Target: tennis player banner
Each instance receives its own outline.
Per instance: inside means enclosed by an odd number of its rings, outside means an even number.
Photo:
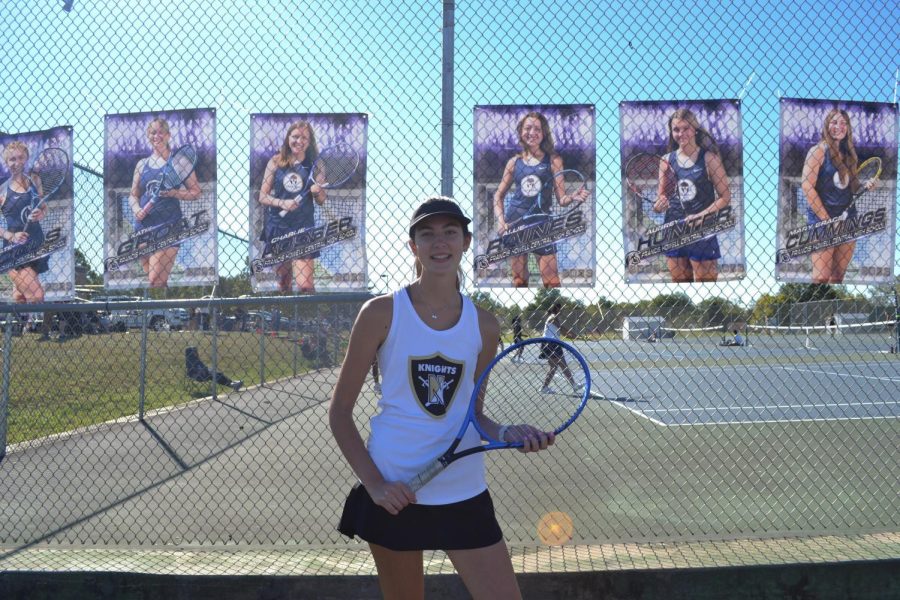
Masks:
[[[249,208],[251,237],[250,248],[251,282],[255,292],[363,291],[367,288],[365,236],[367,115],[362,113],[290,114],[251,114]]]
[[[105,115],[104,187],[104,282],[108,289],[214,285],[218,280],[216,194],[217,179],[215,109],[194,109]]]
[[[780,163],[776,260],[776,278],[784,282],[847,284],[876,284],[893,282],[894,273],[898,113],[897,104],[810,99],[782,98],[780,102]]]
[[[637,101],[620,103],[622,226],[625,277],[628,283],[687,283],[742,279],[746,271],[744,256],[743,150],[740,100],[723,100]]]
[[[0,252],[0,298],[6,302],[35,302],[68,299],[75,295],[73,180],[72,152],[73,132],[72,127],[62,126],[46,130],[0,135],[0,234],[2,241]]]
[[[596,274],[595,247],[595,113],[593,105],[516,105],[512,106],[476,106],[474,110],[474,261],[476,285],[488,287],[593,287]]]

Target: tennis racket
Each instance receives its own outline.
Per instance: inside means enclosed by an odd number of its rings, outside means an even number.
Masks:
[[[860,164],[858,169],[856,178],[861,187],[859,191],[853,195],[851,201],[840,217],[841,220],[846,220],[851,209],[855,207],[858,199],[870,191],[878,180],[882,172],[882,160],[878,157],[872,157]]]
[[[313,163],[308,180],[299,194],[292,199],[298,203],[314,184],[324,189],[336,188],[344,184],[353,176],[357,169],[360,161],[358,152],[349,144],[338,144],[323,149]],[[279,216],[284,217],[289,211],[285,209],[279,212]],[[327,212],[324,204],[323,209]]]
[[[62,185],[68,175],[69,167],[69,159],[67,153],[59,148],[47,148],[38,155],[32,165],[29,180],[36,192],[30,206],[24,208],[21,217],[23,224],[33,220],[31,214],[47,201]]]
[[[647,153],[639,153],[631,158],[625,166],[625,183],[638,202],[635,213],[639,227],[645,231],[652,228],[669,227],[673,222],[659,225],[648,216],[651,212],[655,212],[654,205],[659,197],[665,197],[671,203],[676,199],[684,212],[684,208],[678,190],[678,182],[676,173],[667,160],[661,157]]]
[[[145,217],[151,210],[158,199],[160,191],[175,189],[181,186],[194,171],[197,159],[196,149],[189,144],[177,148],[170,156],[163,168],[159,186],[151,190],[151,194],[144,208]]]
[[[522,442],[509,442],[493,437],[476,420],[476,407],[481,401],[483,414],[491,420],[515,430],[516,424],[528,424],[542,431],[559,434],[569,427],[582,412],[590,395],[591,380],[588,365],[582,355],[570,345],[557,339],[545,338],[532,338],[509,346],[495,357],[476,382],[465,419],[454,440],[444,454],[429,464],[406,484],[416,492],[452,463],[466,456],[489,450],[524,447]],[[474,427],[482,440],[481,444],[459,450],[459,445],[470,426]],[[558,381],[551,381],[549,386],[543,385],[549,370],[555,366]],[[523,356],[513,358],[520,348]]]
[[[565,197],[570,198],[570,202],[575,202],[575,206],[561,214],[567,214],[575,210],[580,210],[582,202],[587,198],[585,178],[579,171],[571,169],[563,169],[554,174],[550,182],[551,190],[556,191],[559,200]],[[523,215],[507,224],[507,232],[522,230],[528,226],[542,223],[553,216],[559,216],[559,214],[549,212],[550,208],[541,206],[541,189],[534,190],[533,203]]]

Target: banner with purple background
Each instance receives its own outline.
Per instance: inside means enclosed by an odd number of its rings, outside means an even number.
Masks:
[[[776,278],[783,282],[867,284],[891,283],[894,276],[898,111],[896,104],[813,99],[781,98],[780,103],[780,160],[776,254]],[[850,117],[845,138],[852,142],[857,158],[857,167],[872,157],[880,157],[882,170],[877,180],[871,182],[870,189],[861,188],[868,182],[860,181],[858,185],[842,180],[836,172],[830,183],[819,178],[821,169],[833,169],[830,153],[823,144],[827,120],[835,117],[835,108]],[[808,178],[807,189],[822,201],[820,194],[840,198],[859,194],[853,209],[846,211],[835,205],[826,220],[817,216],[804,188],[804,175]],[[819,147],[818,156],[811,151]]]
[[[595,241],[595,113],[593,105],[486,105],[474,107],[474,250],[475,284],[481,287],[592,287],[596,276]],[[523,160],[523,144],[518,131],[528,113],[538,113],[545,118],[554,143],[555,157]],[[538,176],[523,174],[530,168],[549,168],[554,159],[561,169],[578,171],[584,180],[583,185],[576,183],[569,190],[582,189],[576,202],[566,198],[563,206],[555,189],[542,193],[544,186],[553,185]],[[518,227],[501,227],[500,217],[509,218],[512,207],[526,197],[544,198],[533,202],[539,205],[537,222]],[[505,185],[503,178],[507,168],[511,174]],[[504,195],[500,194],[504,185],[509,186]]]
[[[643,101],[624,101],[620,103],[620,142],[621,146],[623,233],[625,278],[628,283],[654,283],[671,282],[677,278],[669,263],[683,254],[692,261],[690,248],[695,242],[718,245],[715,273],[705,274],[713,280],[738,280],[745,276],[744,239],[743,151],[740,101],[732,99],[711,100]],[[657,212],[630,189],[625,180],[625,171],[630,159],[640,153],[648,153],[667,159],[674,149],[670,147],[669,121],[678,109],[687,109],[695,116],[701,128],[705,129],[718,145],[730,195],[730,201],[727,206],[717,211],[714,219],[705,219],[695,226],[677,227],[668,222],[666,212]],[[693,189],[693,184],[687,185],[678,180],[678,189]]]
[[[361,291],[367,289],[367,260],[365,251],[367,139],[368,116],[363,113],[342,113],[302,114],[251,114],[249,197],[251,283],[255,292]],[[267,167],[271,164],[274,177],[278,153],[294,124],[305,123],[312,131],[318,152],[328,148],[343,147],[358,157],[358,165],[346,181],[323,192],[321,205],[310,196],[304,200],[312,205],[305,210],[302,200],[297,209],[297,218],[281,221],[279,207],[262,205],[259,194]],[[287,195],[294,189],[298,200],[308,188],[308,181],[301,181],[297,173],[287,168],[280,183],[269,181],[270,195],[274,197],[276,187]],[[296,167],[311,168],[313,162]]]
[[[69,299],[75,295],[75,272],[73,228],[74,220],[73,165],[73,129],[66,125],[46,130],[0,135],[0,220],[0,231],[4,238],[0,255],[0,301],[15,302],[23,297],[46,301]],[[7,240],[13,231],[22,231],[18,227],[8,224],[7,217],[14,223],[28,222],[29,218],[20,214],[9,214],[14,208],[7,196],[11,175],[7,162],[7,150],[11,151],[17,146],[14,142],[23,144],[28,155],[22,172],[29,177],[36,160],[44,149],[61,148],[69,159],[66,172],[60,187],[44,199],[46,205],[42,217],[24,228],[30,239],[23,243],[14,243]],[[37,280],[40,290],[32,288],[23,296],[23,290],[17,290],[17,285],[25,285],[31,279],[22,279],[9,272],[19,270],[30,263],[32,269],[38,264]],[[32,210],[30,205],[21,212]]]
[[[213,108],[191,109],[105,115],[104,187],[104,281],[107,289],[126,289],[179,286],[212,286],[218,281],[216,193],[217,174],[216,153],[216,114]],[[166,171],[153,148],[147,131],[151,124],[168,130],[167,144],[171,151],[187,145],[192,146],[197,156],[193,172],[182,185],[171,189],[177,203],[167,202],[164,209],[162,202],[155,202],[149,216],[158,210],[155,221],[165,216],[163,223],[136,219],[136,210],[146,205],[148,195],[158,190],[160,200],[168,186],[160,179]],[[199,195],[190,193],[199,186]]]

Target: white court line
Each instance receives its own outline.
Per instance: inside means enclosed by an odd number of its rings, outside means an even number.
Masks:
[[[612,400],[610,403],[624,409],[629,411],[636,415],[653,423],[657,425],[665,427],[668,426],[665,422],[660,421],[657,419],[653,418],[646,414],[648,411],[638,410],[629,406],[627,406],[623,403],[618,401]]]
[[[649,409],[645,412],[658,413],[708,412],[714,411],[721,412],[737,410],[757,410],[819,408],[844,407],[867,406],[899,406],[900,402],[896,401],[890,402],[874,402],[840,403],[806,404],[772,405],[732,406],[708,407],[684,408],[658,409]]]
[[[817,370],[813,369],[804,369],[793,367],[777,367],[787,371],[795,371],[838,376],[843,377],[848,377],[872,380],[895,382],[900,383],[900,378],[882,377],[844,373]]]
[[[735,425],[771,424],[788,423],[826,422],[833,421],[858,421],[877,420],[898,419],[898,416],[876,416],[870,417],[838,417],[818,418],[796,419],[745,420],[743,421],[726,421],[664,424],[667,427],[683,427],[706,426]]]

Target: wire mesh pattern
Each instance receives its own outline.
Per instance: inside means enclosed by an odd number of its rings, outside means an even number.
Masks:
[[[589,182],[597,278],[592,286],[543,289],[535,276],[529,288],[477,287],[470,252],[464,259],[463,291],[499,317],[504,345],[512,342],[516,316],[526,338],[541,335],[549,306],[562,302],[561,319],[590,366],[595,398],[549,452],[535,457],[493,451],[487,461],[489,484],[503,530],[520,570],[607,568],[612,560],[598,551],[666,541],[702,555],[695,544],[766,546],[760,538],[896,539],[900,518],[896,476],[900,469],[900,361],[895,282],[878,285],[781,284],[774,278],[777,228],[804,225],[808,202],[797,177],[779,178],[779,97],[895,102],[894,58],[900,54],[900,5],[891,2],[689,3],[535,2],[466,2],[455,5],[451,147],[442,136],[442,11],[454,4],[431,1],[212,3],[199,0],[110,3],[80,0],[67,12],[59,2],[18,3],[0,14],[5,39],[0,131],[7,133],[73,126],[74,206],[51,205],[44,227],[74,222],[77,299],[0,313],[2,370],[0,489],[0,564],[26,569],[55,560],[40,552],[84,550],[84,565],[103,550],[247,552],[246,568],[265,570],[260,554],[273,549],[303,555],[302,573],[372,573],[363,545],[336,532],[338,515],[355,478],[329,433],[327,407],[355,318],[364,300],[408,284],[415,276],[405,234],[411,208],[424,196],[449,190],[470,215],[496,229],[492,201],[499,175],[476,186],[473,111],[478,105],[593,105],[597,159]],[[744,257],[744,264],[722,264],[719,273],[745,275],[707,283],[625,284],[623,229],[629,222],[662,225],[659,214],[622,211],[619,102],[680,99],[740,99],[743,152],[729,184],[738,227],[718,237],[725,254]],[[217,213],[217,240],[186,239],[178,252],[216,258],[218,285],[129,291],[103,289],[104,200],[104,115],[182,109],[215,106],[216,177],[196,204]],[[365,189],[329,189],[329,211],[315,206],[316,227],[344,217],[365,227],[361,247],[327,246],[313,264],[316,283],[356,292],[253,296],[248,255],[255,229],[249,204],[251,114],[356,113],[368,115]],[[894,243],[897,201],[884,184],[864,200],[892,208],[889,230],[858,241],[847,276],[859,273],[858,261]],[[364,438],[380,397],[378,383],[368,375],[354,413]],[[581,244],[575,237],[558,243],[561,272],[573,271]],[[126,182],[113,193],[123,228],[135,221]],[[666,144],[665,114],[658,123],[631,123],[650,143]],[[565,514],[572,528],[546,534],[548,516]],[[894,159],[881,182],[896,183],[896,139],[883,139]],[[789,198],[791,222],[778,223],[778,198]],[[826,56],[821,41],[842,39],[839,56]],[[0,292],[11,299],[13,281],[0,274]],[[636,551],[623,562],[657,563]],[[782,553],[804,560],[809,549]],[[441,180],[450,159],[453,177]],[[817,131],[821,122],[796,126]],[[681,49],[682,34],[695,46]]]

